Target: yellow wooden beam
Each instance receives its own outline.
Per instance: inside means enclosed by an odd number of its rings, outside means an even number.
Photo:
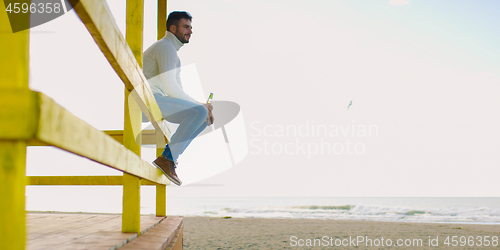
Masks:
[[[167,215],[166,212],[166,201],[167,195],[166,190],[166,186],[164,185],[158,185],[160,184],[156,185],[156,216],[161,216],[163,217]]]
[[[156,216],[166,216],[167,214],[167,193],[166,186],[164,185],[156,185]],[[164,136],[158,133],[154,136],[156,136],[156,155],[159,156],[161,155],[163,151],[166,144]]]
[[[0,5],[2,9],[0,12],[0,88],[5,89],[20,89],[18,88],[26,89],[28,88],[29,68],[29,31],[27,30],[15,33],[12,32],[7,13],[5,10],[4,0],[0,0]],[[29,18],[29,15],[19,15],[15,21],[22,22],[27,20],[21,20],[21,17],[25,17]],[[3,109],[6,106],[2,106]]]
[[[168,141],[165,138],[162,134],[158,133],[157,133],[155,137],[156,143],[156,155],[157,157],[161,155]]]
[[[142,137],[141,141],[142,145],[156,145],[157,143],[157,137],[156,130],[150,129],[152,130],[142,130],[141,135]],[[123,144],[123,130],[104,130],[103,132],[105,133],[113,139],[121,144]],[[30,140],[27,145],[30,146],[49,146],[51,145],[35,140]],[[164,134],[159,133],[160,147],[163,148],[166,144],[166,138],[162,135]],[[10,137],[10,133],[5,133],[6,135],[9,134]]]
[[[166,30],[167,10],[167,1],[165,0],[158,0],[158,2],[157,7],[158,5],[157,14],[157,40],[159,40],[163,38],[166,34]]]
[[[0,141],[0,195],[1,199],[0,206],[0,249],[25,249],[26,234],[25,221],[25,177],[26,155],[26,144],[22,141]]]
[[[157,143],[157,139],[156,130],[142,130],[141,134],[142,138],[141,141],[143,146],[144,145],[156,145]],[[102,131],[104,132],[118,142],[123,144],[123,130],[105,130],[107,131]],[[164,145],[166,143],[165,138],[162,134],[158,134],[160,135],[160,140],[163,140]]]
[[[52,145],[43,142],[33,138],[27,141],[27,146],[50,146]]]
[[[141,147],[142,141],[141,130],[141,123],[142,115],[141,111],[139,107],[136,103],[134,99],[130,98],[130,92],[126,88],[125,91],[124,117],[123,145],[127,148],[139,156],[141,155]],[[127,0],[132,1],[134,0]]]
[[[155,128],[160,130],[169,138],[169,132],[166,123],[162,122],[162,117],[161,112],[155,100],[148,83],[137,60],[135,59],[134,54],[121,33],[105,1],[99,0],[80,0],[73,7],[79,17],[87,28],[89,32],[115,71],[122,80],[129,91],[135,90],[132,95],[137,101],[141,109],[152,123]],[[71,4],[77,1],[70,0]]]
[[[119,185],[123,185],[123,176],[26,176],[26,185]],[[157,184],[148,180],[141,179],[141,186],[148,185],[156,186]]]
[[[167,0],[158,0],[157,19],[157,40],[162,39],[166,34],[167,7]],[[167,214],[166,199],[167,195],[166,186],[164,185],[156,185],[156,216],[166,216]],[[161,155],[166,144],[166,141],[164,137],[158,133],[155,136],[155,143],[157,146],[156,152],[157,156]],[[168,139],[171,137],[169,136],[166,138]]]
[[[25,199],[26,139],[33,136],[35,131],[37,113],[35,96],[28,92],[29,84],[29,30],[12,33],[7,13],[3,8],[0,12],[0,91],[3,95],[0,99],[0,224],[0,249],[7,249],[20,250],[26,248]],[[23,15],[23,21],[20,16],[16,21],[29,23],[29,15]],[[0,0],[0,6],[5,7],[4,0]]]
[[[134,176],[124,173],[123,176],[123,202],[122,225],[122,232],[126,233],[127,232],[140,234],[140,201],[140,187],[141,183],[140,179]]]
[[[60,106],[50,98],[41,93],[38,93],[38,104],[40,112],[38,124],[38,128],[35,134],[35,139],[46,145],[51,145],[73,153],[90,159],[115,169],[161,184],[170,184],[168,180],[160,171],[114,140],[103,132],[96,129]],[[6,92],[0,92],[0,100],[11,93]],[[12,107],[20,105],[21,100],[11,103]]]
[[[6,11],[2,10],[0,13],[0,93],[9,91],[9,95],[3,95],[0,99],[0,138],[5,139],[20,139],[24,140],[33,137],[37,125],[36,121],[37,115],[35,95],[29,92],[28,86],[29,78],[29,31],[27,30],[15,33],[12,33],[10,22]],[[4,0],[0,0],[0,6],[5,7]],[[10,103],[19,100],[18,105],[15,106]],[[15,21],[21,22],[20,15]]]
[[[167,5],[167,0],[158,0],[157,19],[158,23],[157,24],[157,40],[162,39],[166,35]],[[167,216],[167,193],[166,186],[157,184],[156,187],[156,216]],[[156,133],[155,137],[155,141],[157,146],[156,151],[157,156],[161,155],[162,152],[166,144],[170,139],[171,135],[167,135],[166,139],[162,134]]]
[[[17,88],[19,89],[6,88],[0,87],[0,139],[11,140],[28,140],[34,137],[37,129],[39,116],[38,97],[36,93],[31,91],[26,87],[25,89]],[[8,57],[4,59],[2,56],[0,63],[1,62],[0,68],[9,63]],[[12,73],[2,72],[1,74],[4,78]],[[0,82],[1,85],[7,82]],[[19,79],[21,82],[23,79]]]
[[[133,232],[140,233],[140,178],[124,173],[123,180],[123,204],[122,227],[122,232]],[[140,101],[138,97],[134,99],[132,94],[138,91],[131,89],[125,88],[125,111],[124,113],[125,119],[123,139],[123,145],[139,156],[141,156],[141,149],[142,139],[141,132],[142,112],[135,100]],[[126,40],[138,64],[138,67],[142,68],[142,56],[143,28],[144,0],[127,0],[126,17]]]
[[[126,11],[127,15],[126,24],[126,40],[140,67],[142,68],[143,56],[143,28],[144,4],[144,0],[127,0],[127,6]]]
[[[26,176],[26,185],[122,185],[122,176]]]

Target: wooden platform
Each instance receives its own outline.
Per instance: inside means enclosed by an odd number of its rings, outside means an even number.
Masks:
[[[90,249],[94,250],[103,249],[182,249],[182,238],[183,226],[182,217],[157,217],[153,215],[141,215],[141,235],[139,236],[135,233],[121,233],[121,227],[122,220],[120,214],[105,214],[71,213],[33,212],[29,212],[26,217],[27,227],[27,249],[34,250]]]

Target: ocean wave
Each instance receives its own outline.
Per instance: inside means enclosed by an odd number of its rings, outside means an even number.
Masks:
[[[185,205],[180,207],[173,214],[187,216],[206,216],[219,217],[230,216],[234,218],[279,218],[353,220],[391,221],[398,222],[447,223],[500,224],[500,207],[497,198],[372,198],[305,198],[301,199],[280,197],[282,198],[229,198],[214,200],[183,199]]]
[[[295,206],[291,208],[295,208],[304,209],[319,210],[350,210],[355,207],[355,205],[351,205],[335,206],[321,206],[314,205],[310,206]]]
[[[254,218],[293,218],[316,219],[356,220],[394,221],[405,222],[469,223],[500,224],[500,210],[491,208],[464,208],[460,209],[454,208],[418,209],[410,207],[394,206],[353,205],[326,206],[321,205],[311,205],[307,206],[271,207],[237,208],[226,207],[200,213],[186,215],[222,217],[223,216]]]

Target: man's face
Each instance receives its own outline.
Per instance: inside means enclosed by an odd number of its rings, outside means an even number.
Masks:
[[[172,27],[171,32],[183,43],[188,43],[192,33],[192,30],[191,21],[188,19],[183,18],[179,20],[179,23],[177,27],[173,26],[170,27]]]

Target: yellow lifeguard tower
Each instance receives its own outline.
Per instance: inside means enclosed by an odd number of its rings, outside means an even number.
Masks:
[[[142,70],[142,53],[144,0],[127,0],[126,37],[122,35],[105,1],[101,0],[68,0],[104,55],[125,85],[125,114],[123,131],[100,131],[80,119],[43,94],[29,90],[29,30],[13,33],[6,10],[0,10],[0,210],[0,250],[29,249],[182,249],[183,222],[181,217],[166,217],[166,185],[171,184],[161,172],[140,157],[142,144],[157,144],[157,155],[161,153],[170,136],[170,132],[161,117],[161,113]],[[123,185],[123,215],[32,213],[25,213],[25,185]],[[26,146],[53,146],[100,163],[123,172],[123,176],[26,176]],[[156,185],[156,216],[140,216],[140,189],[140,185]],[[166,33],[166,0],[158,0],[158,40]],[[141,132],[142,111],[149,118],[155,129]],[[3,9],[6,0],[0,0]],[[29,0],[18,1],[30,4]]]

